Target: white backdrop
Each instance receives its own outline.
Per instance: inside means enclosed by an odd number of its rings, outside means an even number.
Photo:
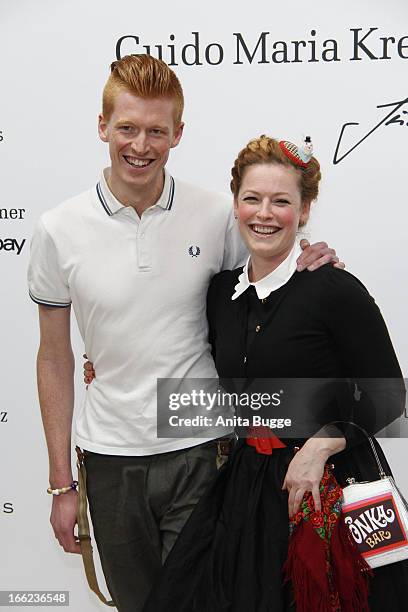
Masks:
[[[48,464],[36,395],[35,356],[38,341],[37,308],[28,298],[25,278],[32,228],[40,213],[95,183],[102,167],[108,164],[107,148],[98,140],[96,127],[102,89],[120,37],[128,36],[121,45],[122,54],[146,52],[142,45],[151,45],[151,54],[158,55],[154,45],[163,45],[163,60],[171,61],[172,44],[178,72],[186,96],[185,134],[179,147],[172,154],[168,167],[178,177],[213,189],[228,190],[230,168],[237,152],[249,138],[264,133],[296,141],[311,133],[323,171],[323,187],[308,228],[313,241],[323,239],[335,247],[349,270],[357,275],[374,295],[386,319],[404,374],[408,374],[408,347],[405,322],[407,297],[406,260],[408,100],[407,75],[408,57],[408,7],[405,0],[330,3],[324,0],[280,2],[270,0],[223,2],[212,0],[200,3],[178,0],[150,3],[65,0],[2,0],[0,6],[0,162],[1,374],[0,437],[1,471],[0,504],[1,555],[0,589],[70,590],[71,609],[78,612],[97,610],[103,606],[87,590],[79,557],[64,554],[54,539],[48,523],[50,500],[46,493]],[[408,493],[405,440],[388,440],[383,443],[402,488]],[[343,124],[358,124],[346,127],[338,152],[339,159],[390,113],[390,117],[338,164],[332,163]],[[75,331],[77,366],[77,403],[82,399],[81,365],[82,345]]]

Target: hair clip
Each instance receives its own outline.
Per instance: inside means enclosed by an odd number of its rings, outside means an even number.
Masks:
[[[288,141],[280,141],[279,145],[284,154],[294,163],[299,166],[305,168],[311,160],[313,153],[313,145],[310,136],[306,136],[303,142],[301,147],[298,147],[294,144]]]

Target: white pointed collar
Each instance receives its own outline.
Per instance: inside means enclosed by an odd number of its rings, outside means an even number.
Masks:
[[[297,240],[291,251],[285,260],[274,270],[269,274],[260,280],[254,283],[249,281],[248,270],[250,262],[250,256],[246,263],[235,287],[235,291],[231,298],[233,301],[241,295],[251,286],[254,286],[259,299],[264,299],[268,297],[272,291],[276,290],[285,284],[291,278],[297,267],[297,259],[302,252],[302,250]]]

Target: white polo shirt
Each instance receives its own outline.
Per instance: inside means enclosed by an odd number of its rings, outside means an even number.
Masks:
[[[175,180],[165,171],[164,189],[157,203],[145,211],[140,218],[132,207],[123,206],[109,190],[104,173],[96,187],[59,205],[41,216],[33,236],[28,277],[30,296],[37,304],[59,307],[73,306],[88,357],[95,364],[96,378],[88,388],[76,422],[76,441],[79,446],[98,453],[125,455],[142,455],[159,453],[197,445],[205,439],[158,439],[156,429],[156,378],[211,378],[217,376],[207,339],[206,294],[211,277],[222,269],[232,269],[244,263],[246,254],[233,218],[231,198],[204,190]],[[217,437],[230,431],[218,429]]]

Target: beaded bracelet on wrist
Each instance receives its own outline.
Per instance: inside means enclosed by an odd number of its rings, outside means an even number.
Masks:
[[[77,490],[78,485],[78,481],[74,481],[68,486],[67,486],[60,488],[53,489],[50,487],[47,488],[47,493],[53,495],[57,496],[63,494],[64,494],[72,490]]]

